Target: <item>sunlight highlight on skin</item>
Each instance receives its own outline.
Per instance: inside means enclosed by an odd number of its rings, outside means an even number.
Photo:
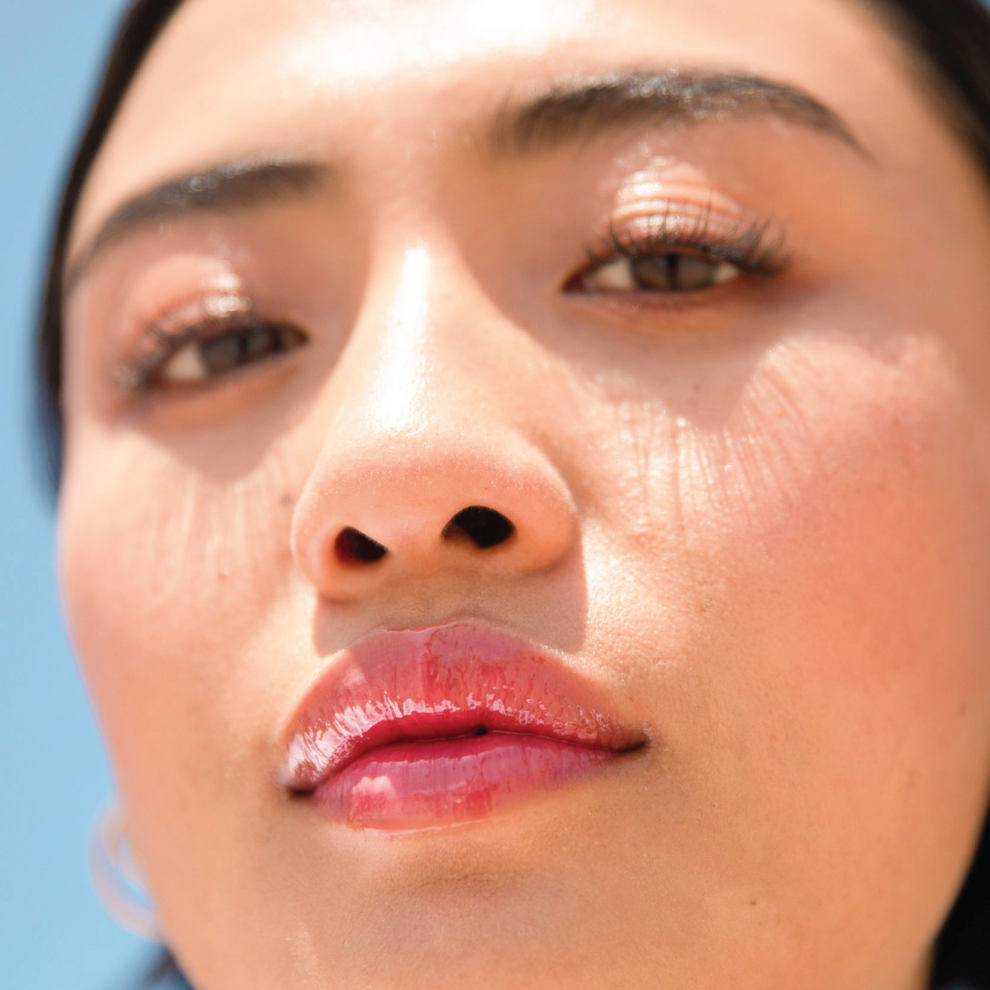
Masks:
[[[427,5],[421,13],[397,0],[360,0],[360,19],[341,18],[335,9],[329,13],[322,30],[312,28],[305,37],[292,41],[282,70],[286,80],[299,80],[312,87],[340,85],[341,80],[366,81],[393,76],[397,69],[431,69],[468,60],[496,58],[501,51],[512,50],[537,55],[546,47],[549,35],[564,39],[560,33],[562,0],[510,0],[497,4],[467,4],[452,0],[444,5],[442,31],[436,31],[437,12]],[[594,7],[594,0],[566,0],[567,19],[575,33]],[[395,30],[395,18],[403,18],[403,30]],[[379,57],[367,59],[367,51],[374,49]]]
[[[418,429],[424,425],[419,420],[423,403],[420,397],[425,387],[423,337],[428,332],[431,318],[429,299],[432,262],[430,253],[423,245],[407,249],[401,260],[395,292],[387,317],[388,326],[381,343],[380,355],[375,365],[377,379],[368,400],[369,413],[386,429],[398,432]]]

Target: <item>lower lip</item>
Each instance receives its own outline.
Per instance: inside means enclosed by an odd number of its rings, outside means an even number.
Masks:
[[[616,755],[605,749],[572,744],[557,739],[497,732],[488,735],[421,741],[403,741],[370,750],[324,781],[313,794],[318,804],[334,818],[346,820],[351,826],[388,831],[420,830],[484,819],[538,794],[555,789],[599,770]]]

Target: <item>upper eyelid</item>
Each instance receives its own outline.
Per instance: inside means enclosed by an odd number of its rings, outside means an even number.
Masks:
[[[139,334],[139,339],[117,361],[112,371],[112,378],[117,385],[128,392],[139,391],[176,352],[190,342],[209,335],[211,325],[219,333],[235,329],[244,322],[258,318],[257,307],[253,300],[239,293],[213,293],[161,313],[155,318],[149,319]]]
[[[667,202],[663,213],[643,213],[619,224],[614,216],[595,245],[587,250],[587,265],[599,266],[622,256],[634,257],[652,247],[659,253],[663,248],[696,249],[718,260],[741,263],[750,269],[767,274],[780,274],[790,266],[794,258],[786,245],[786,225],[743,212],[732,218],[693,204]],[[676,214],[688,204],[688,212],[697,214],[692,217]]]
[[[215,321],[219,321],[232,317],[236,314],[250,314],[254,309],[254,303],[248,297],[236,292],[214,292],[207,295],[201,296],[182,306],[162,314],[157,318],[148,322],[145,332],[156,339],[169,340],[189,328]],[[176,330],[168,329],[171,324]]]
[[[137,317],[138,330],[135,335],[137,339],[132,349],[137,352],[143,345],[164,346],[182,343],[193,333],[213,323],[219,325],[236,317],[244,318],[256,313],[256,304],[251,298],[236,290],[212,291],[205,294],[200,294],[181,303],[164,307],[144,317]]]
[[[637,173],[629,184],[620,189],[617,195],[613,215],[617,220],[646,211],[656,213],[659,207],[722,217],[733,221],[746,212],[741,205],[721,192],[708,182],[695,179],[691,181],[681,178],[666,180],[652,179]]]

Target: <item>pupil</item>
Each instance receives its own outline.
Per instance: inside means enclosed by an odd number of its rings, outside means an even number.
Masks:
[[[220,337],[204,341],[200,345],[200,352],[204,367],[212,374],[219,374],[237,367],[240,362],[241,342],[235,335],[227,334]]]
[[[254,325],[247,328],[243,336],[244,345],[243,354],[244,360],[250,360],[261,356],[268,350],[271,336],[267,329],[259,325]]]
[[[200,347],[201,358],[206,369],[212,374],[220,374],[260,358],[273,351],[281,349],[278,345],[279,341],[275,340],[270,329],[262,324],[252,324],[201,342]]]
[[[682,254],[663,254],[635,260],[632,265],[634,279],[639,287],[656,291],[686,291],[707,288],[714,284],[716,265],[710,260]]]

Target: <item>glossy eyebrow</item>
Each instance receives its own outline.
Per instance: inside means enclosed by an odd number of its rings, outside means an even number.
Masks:
[[[651,124],[682,125],[711,120],[722,121],[732,118],[770,116],[827,134],[869,157],[848,124],[834,111],[800,88],[754,75],[714,70],[696,71],[673,69],[660,71],[633,70],[590,77],[567,77],[528,102],[517,105],[508,104],[499,111],[490,135],[490,149],[496,154],[518,155],[547,150],[597,136],[605,131]]]
[[[329,166],[309,161],[278,158],[246,158],[170,181],[138,194],[119,205],[68,267],[64,290],[67,295],[100,254],[138,230],[197,213],[224,213],[237,212],[313,195],[333,171]]]

